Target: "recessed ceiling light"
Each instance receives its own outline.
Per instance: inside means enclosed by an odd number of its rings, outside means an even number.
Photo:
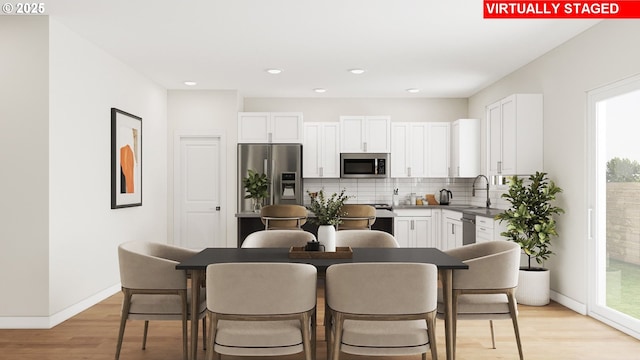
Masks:
[[[326,89],[322,88],[315,88],[314,91],[318,93],[325,93],[326,91]]]
[[[270,74],[279,74],[283,71],[281,69],[272,68],[264,70]]]
[[[408,92],[411,93],[419,93],[420,91],[420,89],[416,88],[410,88],[405,90]]]
[[[197,85],[197,82],[193,81],[185,81],[184,84],[188,86],[193,86]]]
[[[360,75],[358,74],[362,74],[366,71],[364,69],[356,68],[352,69],[347,70],[353,74]]]

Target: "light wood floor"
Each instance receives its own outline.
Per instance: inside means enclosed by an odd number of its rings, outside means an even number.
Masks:
[[[526,360],[573,359],[623,360],[628,359],[640,359],[640,341],[615,330],[589,317],[580,315],[557,304],[553,303],[544,307],[534,307],[520,306],[520,327]],[[0,359],[41,360],[114,359],[122,294],[117,294],[50,330],[0,330]],[[511,321],[494,321],[498,348],[491,349],[490,335],[488,321],[459,321],[457,359],[483,360],[488,359],[518,359]],[[120,360],[181,360],[181,336],[179,322],[151,322],[146,350],[141,350],[142,321],[130,321],[127,326]],[[436,327],[439,359],[445,359],[443,322],[438,320]],[[324,328],[320,327],[318,331],[318,360],[326,359]],[[340,359],[365,359],[360,357],[343,354]],[[391,358],[396,360],[421,359],[416,356]],[[280,358],[285,360],[302,359],[301,355]],[[320,295],[318,308],[323,309],[323,299]],[[205,356],[200,351],[199,360]],[[322,319],[321,311],[318,319]]]

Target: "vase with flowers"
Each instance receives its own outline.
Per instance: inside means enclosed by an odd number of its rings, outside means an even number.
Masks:
[[[315,217],[310,218],[309,221],[318,225],[318,240],[324,247],[325,251],[335,251],[335,226],[339,224],[341,216],[345,215],[341,209],[345,202],[349,197],[345,195],[344,188],[339,194],[335,193],[326,198],[323,189],[316,193],[307,192],[311,199],[311,203],[307,208],[314,213]]]

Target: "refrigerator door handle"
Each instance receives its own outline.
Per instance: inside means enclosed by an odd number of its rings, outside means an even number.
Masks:
[[[275,169],[275,161],[273,158],[269,174],[271,181],[271,185],[270,198],[271,196],[270,203],[271,205],[275,205],[275,190],[280,191],[280,189],[276,188],[275,183],[276,185],[276,180],[274,175],[273,173],[273,169]]]
[[[268,159],[265,158],[263,161],[263,173],[267,175],[268,176],[269,176],[268,171]]]

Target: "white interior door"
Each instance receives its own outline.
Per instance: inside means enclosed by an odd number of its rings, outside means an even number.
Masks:
[[[176,149],[174,169],[175,176],[174,205],[174,244],[193,249],[202,249],[208,247],[226,247],[226,232],[223,226],[222,218],[224,220],[221,197],[223,176],[221,136],[177,135],[176,140]]]
[[[589,314],[635,337],[640,339],[640,302],[637,295],[640,290],[640,248],[638,244],[640,229],[640,148],[636,139],[640,131],[640,75],[589,92],[589,137],[588,182],[589,226],[587,231],[590,242],[589,271]]]

